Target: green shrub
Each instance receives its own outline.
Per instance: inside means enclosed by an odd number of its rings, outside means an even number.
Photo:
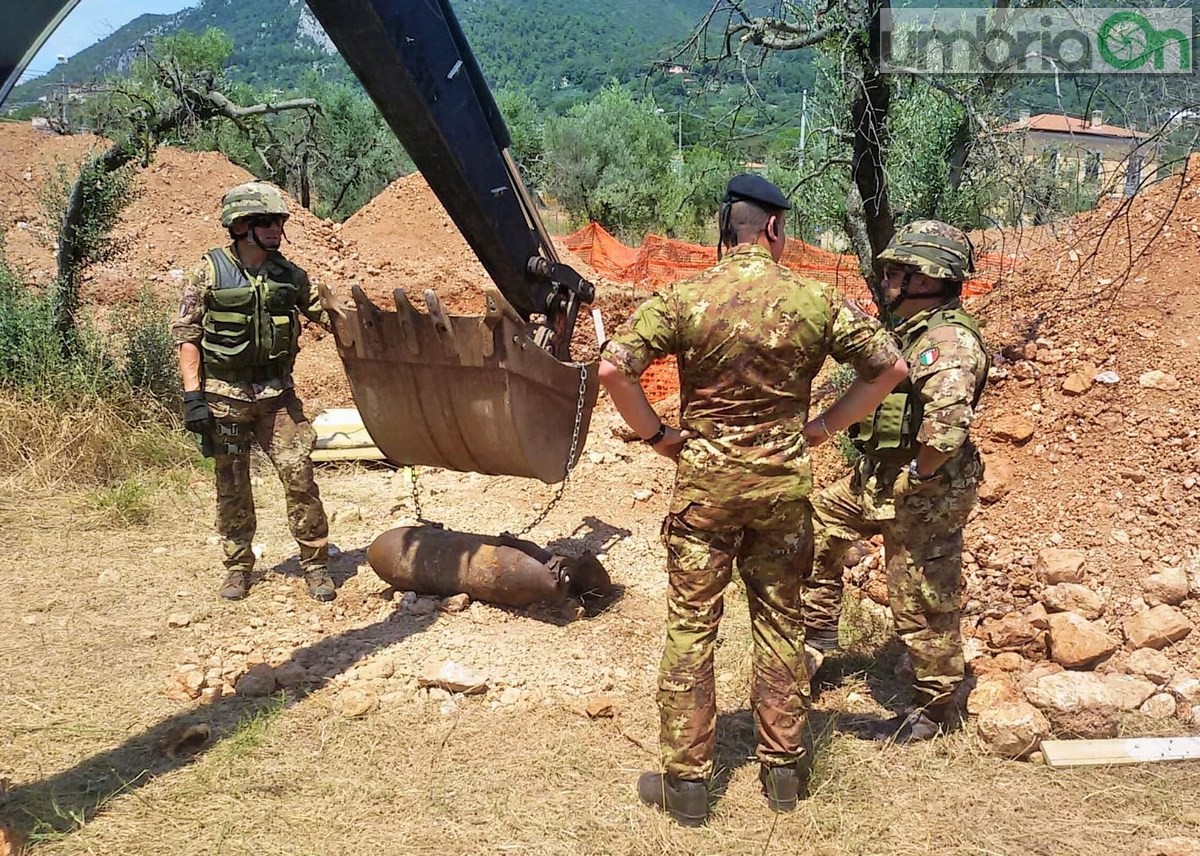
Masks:
[[[177,348],[169,332],[170,313],[161,302],[156,299],[150,287],[144,287],[128,314],[129,322],[123,344],[123,365],[126,378],[132,390],[148,392],[168,406],[177,405],[181,399],[181,386],[178,368]]]

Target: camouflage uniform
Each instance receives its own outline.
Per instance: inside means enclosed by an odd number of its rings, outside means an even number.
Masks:
[[[897,630],[912,659],[919,704],[935,710],[945,703],[965,673],[959,626],[963,527],[974,505],[984,466],[967,433],[990,363],[973,323],[956,299],[903,320],[895,330],[909,367],[909,380],[892,395],[900,398],[904,421],[919,421],[911,441],[889,451],[867,449],[850,475],[816,494],[812,499],[815,536],[815,568],[805,587],[805,626],[811,631],[836,631],[841,607],[844,558],[849,546],[860,538],[882,533],[887,564],[888,595]],[[918,443],[950,456],[932,479],[914,480],[905,469],[916,453]],[[961,279],[964,272],[891,247],[881,258],[918,266],[931,277]],[[916,231],[945,224],[915,223]],[[873,418],[876,431],[887,399]]]
[[[699,435],[685,444],[679,456],[673,496],[663,530],[669,573],[667,638],[659,676],[660,739],[665,772],[684,780],[701,780],[711,775],[716,716],[713,652],[727,584],[735,564],[745,584],[753,632],[752,708],[759,736],[758,757],[767,767],[793,764],[802,756],[801,733],[807,713],[809,679],[804,662],[799,573],[811,560],[810,461],[802,430],[807,418],[812,380],[828,355],[849,364],[870,380],[892,366],[900,354],[886,332],[871,318],[847,303],[833,287],[800,277],[774,262],[765,247],[741,244],[712,269],[654,295],[604,347],[601,355],[632,379],[638,379],[653,360],[671,353],[678,356],[681,391],[681,427]]]
[[[205,374],[204,391],[217,425],[214,438],[217,499],[217,529],[224,539],[225,565],[231,571],[250,572],[255,561],[251,546],[257,525],[250,478],[250,442],[254,438],[272,462],[284,488],[290,529],[300,548],[301,565],[307,570],[328,565],[328,524],[314,479],[311,455],[317,438],[296,394],[289,370],[277,377],[231,381]],[[217,280],[213,264],[206,260],[185,275],[179,314],[170,327],[175,344],[192,343],[203,349],[205,315]],[[311,320],[327,326],[329,321],[305,272],[274,252],[259,270],[245,272],[253,282],[260,277],[289,281],[297,287],[299,311]],[[220,250],[236,261],[232,249]]]

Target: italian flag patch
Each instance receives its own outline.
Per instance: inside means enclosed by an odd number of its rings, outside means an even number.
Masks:
[[[921,366],[927,367],[935,363],[939,356],[939,352],[937,348],[930,348],[920,353],[918,357],[918,361]]]

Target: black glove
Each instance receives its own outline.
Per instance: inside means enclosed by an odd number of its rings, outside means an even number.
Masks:
[[[186,429],[191,432],[199,434],[206,434],[212,431],[215,426],[214,417],[208,405],[204,392],[200,391],[184,392],[183,401],[183,416]]]

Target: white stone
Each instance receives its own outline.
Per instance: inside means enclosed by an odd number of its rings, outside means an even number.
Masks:
[[[1103,597],[1085,586],[1075,583],[1061,583],[1048,586],[1043,590],[1041,600],[1048,609],[1058,612],[1074,612],[1089,620],[1099,619],[1103,614],[1107,605]]]
[[[1150,648],[1139,648],[1132,652],[1127,661],[1127,668],[1130,673],[1140,675],[1160,685],[1167,683],[1176,672],[1176,668],[1167,656],[1160,651]]]
[[[487,689],[486,677],[480,673],[454,661],[448,660],[428,665],[418,677],[418,685],[422,687],[433,687],[440,688],[452,693],[473,694],[485,693]]]
[[[1147,603],[1151,605],[1165,604],[1176,605],[1183,601],[1188,595],[1190,586],[1186,571],[1181,567],[1168,567],[1143,579],[1142,585]]]
[[[1139,709],[1140,713],[1154,719],[1167,719],[1173,717],[1177,710],[1177,701],[1170,693],[1156,693],[1144,702]]]

